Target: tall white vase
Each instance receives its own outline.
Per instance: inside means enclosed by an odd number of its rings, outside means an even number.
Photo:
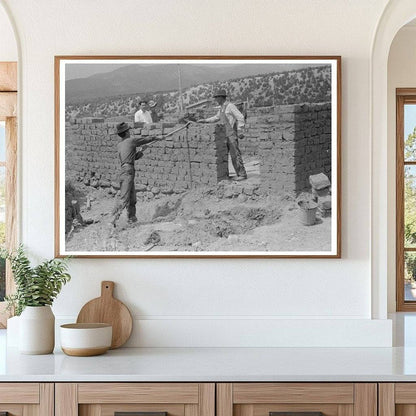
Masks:
[[[27,306],[20,316],[19,323],[19,351],[23,354],[48,354],[53,352],[55,336],[54,337],[55,322],[55,318],[50,306],[34,306],[36,307]]]
[[[18,348],[19,344],[19,324],[20,316],[15,316],[7,319],[7,346],[9,347],[13,347]]]

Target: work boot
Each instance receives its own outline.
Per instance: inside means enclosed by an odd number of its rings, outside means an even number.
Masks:
[[[133,217],[129,218],[128,219],[128,223],[131,224],[136,223],[138,220],[136,216]]]

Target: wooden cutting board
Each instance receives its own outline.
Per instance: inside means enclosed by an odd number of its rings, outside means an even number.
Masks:
[[[77,317],[77,323],[107,323],[112,325],[112,339],[111,350],[122,346],[127,341],[131,334],[132,330],[132,317],[127,307],[120,301],[114,298],[113,294],[115,283],[111,281],[103,281],[101,284],[101,296],[90,301],[83,306]]]

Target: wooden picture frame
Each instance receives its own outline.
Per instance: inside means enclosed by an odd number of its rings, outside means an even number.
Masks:
[[[82,257],[187,258],[341,258],[341,56],[55,56],[55,255]],[[129,128],[129,140],[142,145],[144,137],[154,140],[136,153],[139,162],[123,159],[118,148],[117,124],[125,122]],[[149,124],[137,114],[141,104],[145,115],[149,109],[142,101],[157,104],[150,121],[163,116],[163,121]],[[133,179],[127,179],[129,166],[133,166]],[[132,193],[136,194],[138,201],[134,203]]]

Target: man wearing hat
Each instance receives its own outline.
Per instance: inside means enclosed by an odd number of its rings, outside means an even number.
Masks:
[[[140,108],[135,114],[134,119],[135,122],[140,122],[148,124],[153,123],[151,113],[148,109],[148,103],[145,99],[139,102]]]
[[[157,113],[156,109],[157,105],[157,102],[150,100],[148,104],[148,107],[149,105],[152,121],[154,123],[156,123],[160,121],[162,117],[161,116],[161,115]]]
[[[116,129],[117,133],[121,140],[117,145],[118,156],[121,164],[120,185],[120,198],[116,203],[113,210],[111,224],[115,228],[116,223],[125,207],[127,210],[129,224],[137,221],[136,212],[136,195],[134,179],[135,179],[135,160],[137,160],[143,156],[142,151],[136,152],[136,148],[154,140],[154,138],[143,139],[141,138],[130,138],[130,127],[124,122],[117,124]]]
[[[211,123],[220,121],[225,126],[228,151],[231,157],[232,163],[237,176],[236,180],[240,181],[247,179],[247,175],[237,140],[244,137],[242,130],[245,124],[244,117],[234,104],[233,104],[227,100],[227,94],[224,89],[220,89],[213,95],[220,107],[218,113],[212,117],[198,120],[198,122]]]

